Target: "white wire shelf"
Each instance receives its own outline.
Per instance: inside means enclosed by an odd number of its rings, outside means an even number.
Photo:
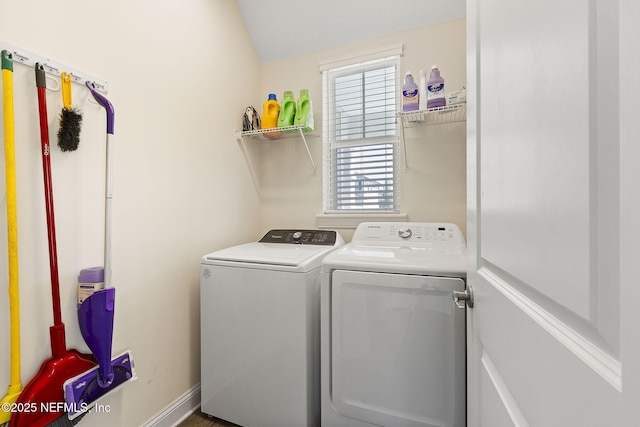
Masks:
[[[429,125],[442,124],[462,121],[466,121],[466,103],[459,104],[456,104],[424,110],[421,110],[409,112],[400,112],[396,115],[401,119],[401,123],[404,128],[425,125]]]
[[[294,125],[283,127],[262,129],[247,131],[241,131],[237,132],[239,138],[242,137],[255,137],[266,140],[273,140],[290,138],[312,136],[319,136],[314,130],[303,125]]]

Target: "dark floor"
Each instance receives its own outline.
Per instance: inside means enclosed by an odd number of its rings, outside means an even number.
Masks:
[[[237,427],[237,425],[216,418],[210,417],[203,413],[198,410],[184,421],[177,426],[180,427]]]

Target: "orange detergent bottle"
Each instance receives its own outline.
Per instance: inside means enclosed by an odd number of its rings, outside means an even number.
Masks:
[[[261,124],[261,129],[269,129],[277,127],[278,119],[280,112],[280,105],[277,101],[276,94],[270,93],[268,96],[268,100],[264,102],[263,107],[263,114]],[[274,138],[280,136],[281,132],[271,132],[263,134],[270,138]]]

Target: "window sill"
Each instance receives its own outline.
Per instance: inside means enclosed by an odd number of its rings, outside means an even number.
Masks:
[[[320,214],[316,215],[316,226],[321,229],[356,229],[359,224],[363,222],[404,222],[408,221],[408,215],[403,213],[390,213],[386,214],[364,213],[359,214]]]

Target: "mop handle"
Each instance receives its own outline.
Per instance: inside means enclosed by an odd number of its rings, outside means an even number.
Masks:
[[[105,189],[105,225],[104,248],[104,278],[105,288],[112,288],[111,260],[111,230],[112,208],[112,200],[113,196],[112,191],[112,178],[111,169],[113,162],[113,134],[107,133],[106,140],[106,166]]]
[[[43,66],[37,62],[35,66],[36,82],[38,99],[43,169],[46,213],[48,237],[50,272],[54,321],[54,325],[62,325],[61,315],[59,281],[58,273],[55,223],[50,158],[50,150],[46,101],[46,77]]]
[[[6,188],[8,239],[9,282],[10,328],[10,384],[9,389],[14,389],[19,393],[22,388],[20,376],[20,333],[19,288],[17,209],[17,196],[15,152],[14,114],[13,91],[13,62],[10,54],[6,49],[1,52],[3,91],[5,148]]]
[[[105,288],[112,288],[111,271],[111,232],[112,200],[113,196],[112,187],[113,144],[114,136],[114,129],[115,111],[113,106],[109,100],[95,90],[93,82],[86,81],[86,84],[94,98],[106,111],[106,124],[107,128],[106,143],[106,161],[105,184],[105,225],[104,248],[104,280]]]

